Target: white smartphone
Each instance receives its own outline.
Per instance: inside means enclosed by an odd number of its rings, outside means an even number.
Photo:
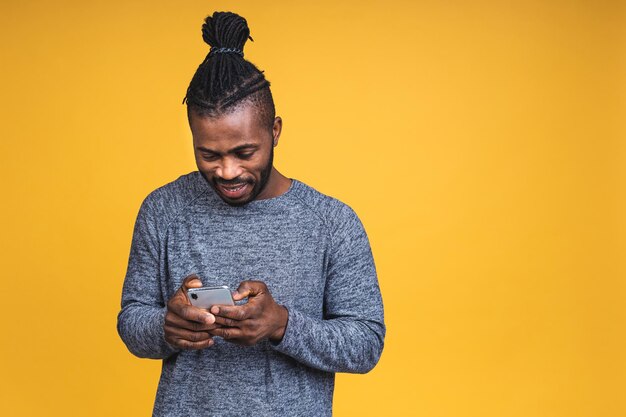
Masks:
[[[217,287],[211,287],[191,288],[186,291],[191,304],[196,307],[209,309],[214,305],[234,305],[234,301],[230,290],[228,286],[221,286]]]

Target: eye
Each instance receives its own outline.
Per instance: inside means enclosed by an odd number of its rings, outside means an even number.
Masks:
[[[254,154],[254,152],[246,152],[244,153],[237,153],[237,157],[241,159],[250,159]]]
[[[204,153],[200,155],[202,156],[202,158],[207,161],[213,161],[219,158],[218,157],[216,154],[212,154]]]

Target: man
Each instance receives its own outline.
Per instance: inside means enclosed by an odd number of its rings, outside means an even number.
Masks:
[[[245,19],[231,13],[216,13],[204,20],[203,38],[212,48],[191,81],[185,98],[198,170],[152,192],[143,202],[136,221],[117,330],[131,352],[140,357],[164,359],[153,416],[322,416],[331,415],[335,372],[367,372],[375,366],[382,351],[385,332],[382,303],[370,245],[362,225],[352,208],[296,180],[286,177],[273,166],[273,153],[280,136],[283,121],[276,116],[269,85],[262,72],[243,58],[243,47],[250,34]],[[213,306],[209,311],[191,306],[186,290],[203,286],[233,287],[236,306]]]

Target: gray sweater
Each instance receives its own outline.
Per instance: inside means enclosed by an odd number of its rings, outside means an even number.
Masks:
[[[275,198],[253,201],[243,207],[232,207],[224,202],[196,170],[152,192],[141,205],[135,226],[117,326],[119,334],[130,351],[137,357],[163,359],[162,370],[153,411],[153,416],[331,416],[335,372],[366,373],[374,367],[382,353],[385,331],[382,301],[368,238],[360,220],[350,207],[294,179],[288,191]],[[264,280],[276,302],[288,308],[288,322],[282,342],[275,344],[267,340],[250,347],[241,346],[216,338],[214,346],[203,350],[191,351],[175,349],[164,340],[163,324],[167,300],[177,291],[185,276],[197,273],[205,286],[229,285],[234,291],[242,280]]]

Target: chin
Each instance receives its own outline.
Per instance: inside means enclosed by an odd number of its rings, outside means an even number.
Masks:
[[[221,199],[229,205],[235,207],[239,207],[247,205],[248,203],[252,201],[252,199],[248,199],[240,201],[234,201],[226,199],[223,197]]]
[[[258,195],[256,188],[252,189],[249,195],[245,196],[241,196],[244,198],[236,199],[232,199],[227,197],[222,194],[220,190],[216,187],[214,187],[215,192],[217,193],[224,202],[231,206],[236,207],[244,206],[254,200]]]

